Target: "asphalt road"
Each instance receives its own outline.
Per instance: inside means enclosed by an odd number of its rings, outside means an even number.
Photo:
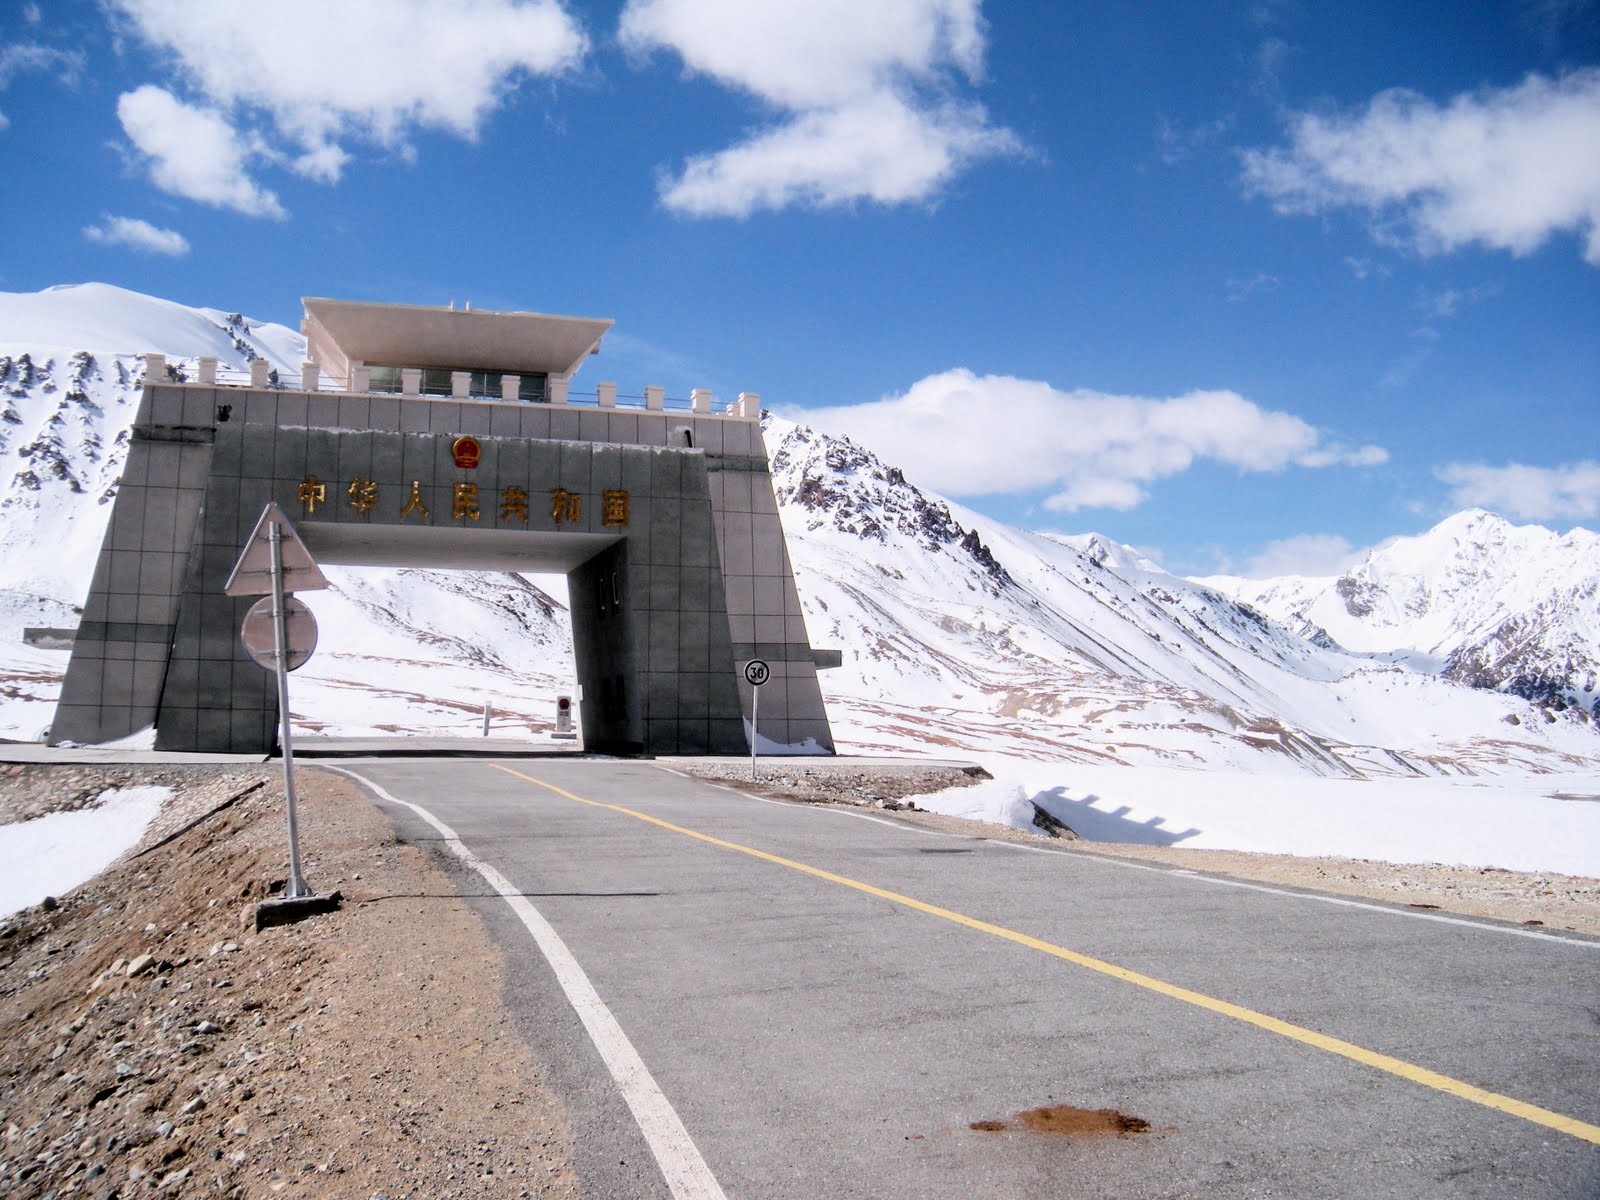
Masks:
[[[407,840],[433,841],[507,953],[509,999],[573,1113],[583,1194],[613,1200],[678,1194],[753,1198],[1254,1197],[1600,1197],[1600,942],[1526,936],[1493,922],[1449,922],[1243,887],[1105,858],[942,835],[879,817],[760,801],[679,776],[653,764],[577,760],[503,763],[414,760],[348,764],[390,797],[424,807],[546,920],[592,985],[591,1025],[602,1004],[649,1072],[630,1095],[656,1087],[682,1131],[643,1119],[668,1146],[661,1161],[522,917],[415,812],[381,799]],[[1096,1137],[1021,1129],[1018,1113],[1061,1105],[1116,1112],[1149,1123],[1148,1131]],[[660,1166],[681,1151],[684,1132],[714,1184]]]

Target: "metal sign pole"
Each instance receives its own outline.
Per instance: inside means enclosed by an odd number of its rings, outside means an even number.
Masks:
[[[756,758],[759,741],[758,721],[760,686],[753,686],[752,691],[751,753],[751,781],[755,782],[757,778]]]
[[[297,806],[293,769],[293,752],[288,687],[288,649],[281,527],[274,523],[269,527],[277,683],[280,714],[280,737],[283,753],[283,770],[286,801],[290,863],[284,896],[290,900],[308,896],[312,893],[302,877],[298,843]]]

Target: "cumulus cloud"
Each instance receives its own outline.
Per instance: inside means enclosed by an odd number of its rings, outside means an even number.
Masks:
[[[261,152],[246,145],[225,117],[215,110],[187,105],[163,89],[148,85],[119,97],[118,116],[129,139],[148,160],[152,180],[165,191],[215,207],[229,209],[246,215],[281,219],[287,215],[274,194],[262,188],[248,174],[247,161]]]
[[[1589,460],[1548,468],[1513,463],[1497,467],[1479,463],[1453,463],[1435,470],[1436,478],[1452,487],[1451,502],[1458,507],[1484,507],[1526,520],[1592,519],[1600,514],[1600,462]]]
[[[792,205],[826,207],[864,200],[890,205],[931,199],[960,171],[982,158],[1023,152],[1015,133],[990,124],[983,106],[955,98],[958,83],[980,83],[986,34],[978,0],[810,0],[629,0],[619,20],[619,41],[641,59],[659,50],[677,54],[690,73],[707,76],[781,114],[779,121],[720,151],[691,157],[677,176],[662,180],[662,203],[685,214],[738,216]]]
[[[127,31],[161,53],[182,80],[219,117],[238,127],[245,118],[257,117],[289,151],[283,155],[291,168],[319,182],[336,182],[350,156],[343,143],[354,140],[397,148],[414,129],[429,127],[471,139],[523,76],[555,76],[579,64],[587,51],[588,39],[557,0],[457,0],[449,5],[426,0],[278,0],[266,21],[251,7],[205,0],[106,0]]]
[[[1339,575],[1364,560],[1368,551],[1356,548],[1344,537],[1328,534],[1301,534],[1271,542],[1260,552],[1248,560],[1240,574],[1249,579],[1264,580],[1285,576],[1322,577]]]
[[[1082,389],[1065,392],[1043,382],[1004,376],[981,376],[961,368],[925,378],[902,394],[862,405],[809,411],[803,419],[830,431],[845,434],[887,456],[920,483],[958,497],[1046,491],[1045,507],[1059,512],[1090,508],[1131,509],[1146,500],[1151,482],[1183,472],[1201,459],[1231,466],[1243,472],[1273,472],[1295,466],[1371,465],[1388,457],[1380,447],[1343,447],[1295,415],[1262,409],[1231,391],[1196,391],[1168,399],[1118,395]]]
[[[179,232],[155,226],[141,219],[106,216],[99,225],[93,225],[83,228],[84,237],[93,242],[109,245],[120,245],[140,252],[171,257],[180,257],[189,253],[189,243]]]
[[[1291,120],[1288,146],[1244,154],[1244,179],[1248,191],[1267,197],[1281,213],[1314,213],[1348,205],[1368,210],[1382,239],[1400,236],[1423,253],[1437,253],[1476,243],[1526,256],[1559,232],[1579,235],[1587,262],[1600,267],[1600,68],[1584,68],[1554,79],[1534,73],[1517,86],[1462,94],[1441,105],[1408,90],[1380,92],[1358,113],[1299,114]]]

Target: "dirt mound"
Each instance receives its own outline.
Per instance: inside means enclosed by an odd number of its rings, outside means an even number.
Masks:
[[[501,1009],[502,963],[477,919],[422,850],[396,844],[388,821],[341,778],[302,771],[302,835],[307,879],[320,890],[340,889],[348,899],[342,912],[255,934],[252,905],[281,887],[286,856],[281,784],[274,770],[189,768],[157,778],[126,767],[91,779],[92,769],[32,767],[0,777],[0,809],[14,814],[80,806],[95,788],[160,782],[180,789],[140,848],[48,910],[37,906],[0,923],[0,1192],[12,1197],[185,1195],[375,1197],[573,1196],[569,1135],[561,1109],[541,1085],[541,1070]]]

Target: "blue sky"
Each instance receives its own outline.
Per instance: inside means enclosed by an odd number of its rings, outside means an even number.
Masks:
[[[617,329],[575,385],[760,391],[768,406],[864,441],[925,485],[1023,527],[1110,534],[1186,573],[1332,571],[1354,553],[1471,504],[1560,528],[1600,526],[1600,7],[1596,0],[1338,5],[1282,2],[1088,5],[960,0],[651,0],[586,4],[536,0],[288,0],[255,6],[210,0],[40,1],[0,6],[0,289],[18,292],[91,279],[294,325],[303,295],[613,316]]]

